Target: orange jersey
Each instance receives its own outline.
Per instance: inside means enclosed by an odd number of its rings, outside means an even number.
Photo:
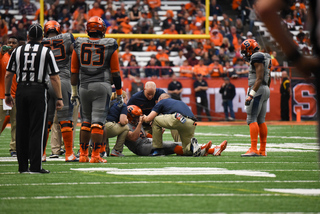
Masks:
[[[149,45],[146,51],[157,51],[157,47],[155,45],[151,46]]]
[[[121,56],[123,60],[124,61],[131,61],[131,58],[132,54],[130,53],[125,53]]]
[[[241,4],[242,0],[233,0],[232,5],[232,9],[235,10],[240,6],[241,6]]]
[[[207,52],[208,52],[208,50],[212,49],[212,46],[210,45],[204,44],[206,45],[203,45],[204,50]]]
[[[122,27],[122,29],[125,34],[127,34],[133,31],[131,30],[133,29],[131,25],[126,23],[127,22],[123,22],[120,24]]]
[[[34,20],[37,20],[40,13],[40,9],[39,9],[35,12],[34,17],[35,15]],[[44,16],[47,16],[48,12],[48,10],[44,10]]]
[[[209,73],[208,67],[205,65],[198,65],[200,64],[194,66],[194,72],[197,76],[197,74],[202,74],[204,76],[208,75]]]
[[[189,15],[192,15],[195,9],[196,9],[191,3],[187,3],[186,5],[185,3],[185,9],[188,11]]]
[[[162,66],[165,66],[165,61],[168,61],[169,60],[169,56],[165,53],[160,54],[159,52],[156,56],[156,58],[160,61]]]
[[[223,36],[219,31],[215,36],[214,34],[210,35],[210,40],[213,44],[214,43],[215,46],[221,46],[223,41]]]
[[[5,97],[5,80],[6,68],[10,58],[10,55],[7,53],[6,52],[3,56],[0,52],[0,99],[4,99]],[[12,82],[11,90],[11,94],[13,98],[15,98],[16,88],[17,88],[16,75],[14,75]]]
[[[105,13],[104,12],[101,8],[91,8],[93,9],[89,10],[88,15],[89,18],[93,16],[94,16],[103,17],[101,16]]]
[[[178,32],[176,30],[172,31],[171,32],[170,28],[166,29],[163,31],[163,34],[178,34]]]
[[[0,28],[0,37],[7,34],[8,33],[8,29],[6,25],[5,24],[3,28]]]
[[[212,63],[207,67],[209,67],[209,71],[213,70],[212,74],[211,72],[211,77],[219,77],[222,72],[223,74],[223,66],[220,64],[216,65],[213,63]]]
[[[118,30],[118,26],[109,26],[106,31],[106,34],[111,34],[113,30]]]
[[[188,65],[189,66],[181,66],[180,69],[180,77],[188,77],[192,78],[193,76],[193,67]]]
[[[160,7],[161,5],[161,0],[147,0],[148,5],[153,9],[157,7]]]
[[[206,21],[206,17],[198,17],[197,15],[196,20],[196,21],[202,24]]]

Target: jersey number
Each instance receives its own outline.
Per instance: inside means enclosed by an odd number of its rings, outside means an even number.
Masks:
[[[57,61],[64,60],[66,56],[65,48],[64,43],[62,39],[57,39],[59,40],[50,40],[44,41],[41,43],[45,45],[43,46],[50,48],[55,54],[55,50],[57,50],[61,53],[57,55],[55,55],[56,62]]]
[[[81,60],[81,64],[85,65],[102,66],[104,63],[104,51],[105,47],[103,45],[95,44],[84,43],[81,47],[81,52],[80,56]],[[93,61],[92,57],[97,55],[99,57],[97,60]]]

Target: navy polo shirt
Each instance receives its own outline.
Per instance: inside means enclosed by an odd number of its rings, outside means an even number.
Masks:
[[[201,81],[203,82],[200,82],[196,80],[194,83],[194,89],[198,87],[199,86],[208,86],[207,82],[204,80]],[[206,98],[207,94],[206,95],[206,90],[201,90],[197,92],[195,92],[195,96],[197,97]]]
[[[110,108],[107,116],[107,122],[114,122],[118,123],[119,121],[120,115],[123,114],[127,115],[127,105],[125,104],[121,107],[122,108],[118,107],[119,102],[115,102]]]
[[[128,102],[127,105],[135,105],[141,108],[143,114],[148,115],[151,111],[154,106],[155,106],[156,102],[162,93],[165,93],[165,91],[161,89],[157,88],[156,91],[155,96],[150,100],[147,99],[144,94],[144,90],[138,92],[133,95],[132,96]]]
[[[188,106],[183,102],[179,100],[175,100],[171,98],[166,98],[168,99],[164,99],[157,103],[152,110],[153,111],[157,112],[159,114],[168,114],[179,113],[185,116],[187,116],[191,118],[195,118],[194,114],[192,112]]]

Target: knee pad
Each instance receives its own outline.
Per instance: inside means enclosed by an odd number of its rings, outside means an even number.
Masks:
[[[84,131],[91,132],[91,123],[87,122],[83,122],[81,125],[81,131]]]
[[[51,129],[53,122],[52,121],[48,121],[47,127],[48,131],[48,134],[51,130]]]
[[[61,131],[62,133],[67,132],[72,132],[73,130],[73,125],[72,121],[61,121],[59,122],[61,129]]]
[[[93,123],[91,126],[91,133],[94,134],[98,134],[103,135],[103,133],[104,129],[103,124],[99,123]]]

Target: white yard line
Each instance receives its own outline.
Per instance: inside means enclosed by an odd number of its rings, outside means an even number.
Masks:
[[[34,200],[61,199],[71,199],[78,198],[76,199],[96,198],[139,198],[160,197],[211,197],[261,197],[272,196],[270,197],[279,196],[284,196],[281,194],[276,194],[278,193],[272,194],[273,193],[267,194],[234,194],[218,193],[216,194],[148,194],[126,195],[87,195],[65,196],[46,196],[24,197],[4,197],[0,198],[0,200]]]
[[[226,183],[230,184],[235,183],[319,183],[319,181],[315,180],[291,180],[293,181],[288,180],[280,181],[282,180],[270,181],[272,180],[260,181],[256,180],[258,181],[140,181],[120,182],[69,182],[63,183],[65,182],[57,183],[37,183],[9,184],[0,184],[0,187],[13,186],[49,186],[78,185],[114,185],[135,184],[171,184],[190,183],[194,184],[201,183]]]

